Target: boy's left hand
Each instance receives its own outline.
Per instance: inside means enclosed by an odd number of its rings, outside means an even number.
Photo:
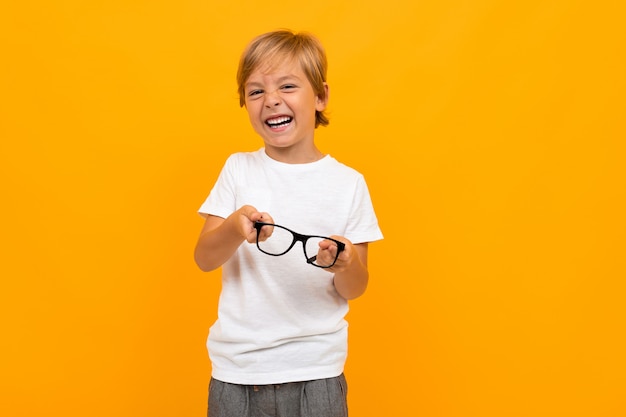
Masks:
[[[353,299],[363,294],[367,287],[369,275],[367,267],[368,249],[368,242],[354,244],[349,240],[342,236],[334,236],[331,238],[344,243],[346,248],[340,252],[334,265],[326,270],[335,274],[333,283],[338,293],[347,300]],[[322,262],[332,263],[338,249],[336,243],[327,239],[321,243],[318,255],[318,259],[322,259]]]
[[[340,252],[335,264],[331,268],[327,268],[326,270],[334,273],[343,271],[349,267],[358,255],[355,250],[353,244],[346,238],[341,236],[333,235],[331,238],[339,241],[345,244],[344,250]],[[336,243],[330,240],[325,240],[320,243],[320,248],[317,257],[318,263],[323,264],[330,264],[335,258],[338,248]]]

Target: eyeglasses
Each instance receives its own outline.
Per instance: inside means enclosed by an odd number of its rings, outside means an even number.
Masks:
[[[298,241],[302,243],[306,260],[307,263],[320,268],[331,268],[336,262],[340,253],[345,249],[345,244],[335,239],[329,237],[299,234],[283,226],[269,223],[259,222],[255,222],[254,227],[257,231],[257,235],[256,244],[258,249],[265,254],[273,256],[280,256],[289,252]],[[320,249],[319,243],[326,240],[336,243],[337,249],[333,261],[318,261],[317,256]],[[259,241],[260,229],[265,226],[269,226],[274,228],[271,236],[264,241]]]

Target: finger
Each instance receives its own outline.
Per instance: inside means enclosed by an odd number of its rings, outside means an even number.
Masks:
[[[327,250],[334,246],[336,249],[336,243],[331,240],[327,239],[323,239],[325,240],[320,241],[319,245],[321,249]]]
[[[257,232],[255,226],[254,228],[254,223],[250,222],[246,222],[248,223],[244,226],[244,236],[246,240],[250,243],[252,243],[257,240],[256,239]]]
[[[255,221],[254,216],[258,213],[257,209],[253,206],[249,205],[244,205],[239,209],[241,214],[249,220],[251,221]]]
[[[268,239],[273,233],[274,229],[274,227],[269,225],[265,225],[261,226],[259,231],[258,234],[258,240],[260,241],[264,241]]]
[[[319,264],[328,264],[332,263],[335,259],[336,255],[336,246],[329,246],[331,247],[324,248],[320,248],[317,258]]]
[[[268,223],[273,224],[274,222],[272,216],[265,212],[261,212],[260,214],[259,212],[259,217],[258,221],[265,223]]]

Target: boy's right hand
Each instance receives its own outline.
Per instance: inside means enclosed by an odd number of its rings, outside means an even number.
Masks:
[[[237,224],[239,231],[246,241],[250,243],[255,243],[257,239],[257,231],[254,226],[254,223],[258,221],[268,223],[274,223],[272,218],[267,212],[260,212],[254,207],[250,205],[243,205],[238,211],[238,216],[239,216]],[[272,228],[268,227],[263,227],[261,230],[261,234],[258,239],[262,241],[268,238],[272,232]]]

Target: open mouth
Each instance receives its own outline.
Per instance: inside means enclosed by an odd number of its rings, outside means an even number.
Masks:
[[[281,117],[272,118],[265,121],[266,125],[273,129],[284,127],[290,124],[293,119],[291,118],[293,117],[283,116],[279,116]]]

